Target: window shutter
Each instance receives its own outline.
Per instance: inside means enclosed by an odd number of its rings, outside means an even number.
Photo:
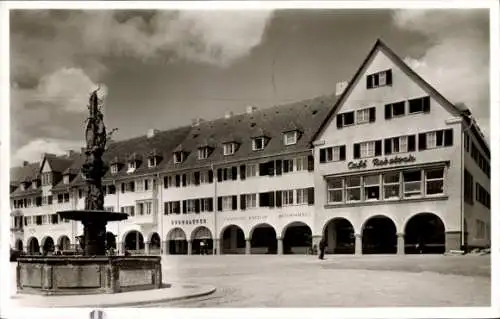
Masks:
[[[343,127],[343,116],[342,114],[338,114],[336,117],[337,128],[339,128],[339,129]]]
[[[246,208],[246,198],[244,194],[240,195],[240,208],[241,210],[245,210]]]
[[[343,145],[341,147],[340,145],[339,152],[339,160],[341,161],[345,161],[346,159],[346,147],[347,146]]]
[[[267,167],[267,163],[260,163],[259,166],[259,176],[264,176],[268,174],[268,171],[266,165]]]
[[[200,199],[196,199],[195,202],[195,213],[200,213]]]
[[[376,118],[376,109],[375,107],[371,107],[369,110],[369,122],[375,122]]]
[[[282,207],[282,191],[276,191],[276,207]]]
[[[382,140],[379,140],[375,141],[375,156],[379,156],[382,155]]]
[[[326,161],[326,148],[322,148],[319,150],[320,154],[320,163],[325,163]]]
[[[384,153],[385,155],[389,155],[392,154],[392,147],[391,138],[389,138],[384,140]]]
[[[419,151],[421,150],[425,150],[426,148],[426,133],[420,133],[418,136],[418,147]]]
[[[246,167],[245,165],[241,165],[240,168],[240,178],[241,180],[245,180],[246,178]]]
[[[268,175],[270,176],[274,176],[274,161],[271,161],[267,163],[268,167],[267,165],[268,169]]]
[[[218,197],[217,200],[218,211],[222,211],[222,197]]]
[[[208,177],[209,183],[213,183],[213,170],[209,170],[208,173]]]
[[[423,98],[422,97],[423,108],[423,112],[426,113],[430,113],[430,97],[428,96]]]
[[[186,174],[183,174],[182,177],[182,186],[186,186],[187,182],[187,178]]]
[[[283,173],[288,173],[290,171],[289,166],[290,161],[289,160],[285,160],[284,162],[283,160]],[[292,164],[293,166],[293,163]]]
[[[121,193],[125,193],[125,183],[122,183],[121,186]]]
[[[218,182],[221,182],[222,180],[222,169],[220,168],[218,169],[217,170],[217,178]]]
[[[353,146],[353,158],[355,159],[359,159],[360,157],[360,145],[359,143],[355,143]]]
[[[314,205],[314,187],[309,187],[311,188],[307,188],[308,196],[308,205]]]
[[[195,185],[200,185],[200,172],[194,172]]]
[[[186,214],[187,210],[187,201],[185,200],[182,201],[182,207],[183,205],[182,210],[183,214]]]
[[[263,207],[267,206],[266,203],[266,198],[265,194],[267,193],[259,193],[259,207]]]
[[[439,146],[443,145],[443,130],[438,130],[440,131],[436,131],[436,145]]]
[[[408,151],[410,152],[414,152],[416,149],[416,142],[415,135],[412,135],[408,136]]]
[[[232,198],[232,210],[237,210],[237,195],[233,195]]]
[[[391,119],[392,117],[392,106],[391,104],[387,104],[386,106],[385,104],[385,119]]]
[[[268,193],[269,203],[269,207],[274,207],[275,205],[275,199],[274,192],[270,192]]]
[[[366,85],[367,89],[368,89],[372,88],[371,81],[371,77],[369,74],[366,78]]]
[[[308,171],[314,171],[314,157],[312,155],[308,155]]]
[[[163,178],[164,188],[168,188],[168,177],[166,176]]]
[[[444,131],[444,145],[447,146],[452,146],[453,144],[453,129],[448,129]]]
[[[237,180],[237,177],[238,173],[237,175],[238,170],[236,166],[232,166],[234,167],[231,167],[232,173],[232,180]]]
[[[392,70],[390,69],[386,71],[386,85],[391,86],[392,84]]]
[[[282,162],[281,160],[277,160],[276,163],[276,175],[282,175]]]

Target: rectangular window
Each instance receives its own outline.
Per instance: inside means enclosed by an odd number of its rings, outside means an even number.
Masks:
[[[349,176],[351,177],[346,177],[345,181],[346,183],[346,200],[350,202],[355,201],[360,201],[361,199],[361,177],[359,176]]]
[[[132,171],[135,170],[136,166],[136,165],[135,161],[131,161],[133,162],[129,162],[128,165],[128,171]]]
[[[174,163],[181,163],[183,160],[183,154],[185,153],[181,152],[175,152],[174,155]]]
[[[425,96],[427,97],[423,97],[409,100],[409,114],[420,113],[424,112],[429,114],[430,110],[430,96]]]
[[[297,171],[306,170],[308,169],[307,157],[299,157],[295,159],[296,165],[296,169]]]
[[[370,121],[370,110],[368,107],[367,109],[357,110],[356,113],[356,124],[360,124],[367,123]]]
[[[384,195],[384,199],[399,199],[400,197],[399,190],[400,192],[400,173],[398,172],[390,172],[383,174]]]
[[[246,173],[246,178],[253,177],[257,176],[257,164],[248,164],[245,169]]]
[[[337,146],[324,148],[320,149],[320,163],[331,162],[340,161],[344,161],[345,159],[346,154],[345,145],[340,145],[342,146]]]
[[[232,206],[233,201],[232,196],[223,196],[222,199],[222,207],[223,211],[228,211],[232,210],[233,204]]]
[[[209,154],[209,149],[206,147],[202,147],[204,148],[199,148],[198,151],[198,159],[207,159]]]
[[[474,190],[473,186],[474,184],[473,178],[472,176],[467,169],[464,169],[464,197],[464,201],[469,204],[472,205],[474,204],[474,194],[473,196]]]
[[[257,206],[257,194],[247,194],[246,193],[245,198],[246,209],[256,208]]]
[[[64,201],[65,203],[69,202],[70,198],[70,194],[68,193],[64,193],[63,197],[64,195]]]
[[[252,148],[254,151],[259,150],[265,149],[264,148],[265,144],[265,140],[264,137],[258,137],[253,139]]]
[[[420,169],[415,171],[407,171],[403,172],[403,177],[404,185],[403,190],[404,198],[417,197],[421,196],[422,194],[422,182],[421,178],[422,178]]]
[[[152,157],[148,158],[148,167],[155,167],[156,165],[156,157]]]
[[[392,85],[392,71],[391,69],[383,71],[368,75],[367,76],[367,89],[371,89],[379,87],[388,86]]]
[[[65,184],[69,184],[70,180],[70,176],[69,175],[65,175],[63,178],[63,183]]]
[[[302,189],[297,189],[296,192],[297,204],[299,205],[303,204],[307,204],[308,202],[308,189],[306,188]]]
[[[380,179],[379,175],[368,175],[370,176],[365,176],[363,177],[364,187],[364,199],[365,201],[374,200],[379,200],[380,198]]]
[[[371,141],[367,142],[364,142],[360,143],[360,157],[362,158],[371,157],[375,156],[375,141]]]
[[[328,193],[328,202],[331,203],[336,203],[343,202],[344,186],[344,179],[342,178],[335,178],[327,181]]]
[[[282,205],[285,206],[293,205],[294,202],[293,197],[293,190],[286,190],[282,191]]]
[[[284,144],[287,145],[292,145],[297,143],[297,132],[295,131],[291,131],[293,132],[286,132],[284,135]]]
[[[223,146],[223,151],[225,156],[231,155],[235,153],[236,147],[235,143],[225,143]]]
[[[438,168],[434,169],[426,169],[425,172],[426,191],[426,195],[431,195],[444,194],[444,168]]]

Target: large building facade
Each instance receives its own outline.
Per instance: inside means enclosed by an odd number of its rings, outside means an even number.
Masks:
[[[334,95],[259,110],[249,106],[244,114],[228,114],[223,118],[212,121],[194,120],[192,125],[166,131],[150,130],[145,136],[111,143],[105,155],[109,168],[105,178],[105,206],[106,210],[126,212],[129,216],[128,220],[108,223],[108,240],[122,252],[160,254],[195,254],[201,251],[201,242],[206,243],[210,252],[221,254],[306,253],[326,235],[329,253],[365,254],[376,253],[439,253],[450,250],[490,246],[490,151],[487,143],[467,108],[451,103],[412,70],[381,41],[377,41],[353,78]],[[65,156],[45,154],[38,163],[27,163],[11,170],[11,244],[14,249],[35,253],[60,249],[74,249],[83,230],[79,223],[58,219],[56,211],[84,208],[84,181],[79,171],[84,159],[80,152],[70,152]]]

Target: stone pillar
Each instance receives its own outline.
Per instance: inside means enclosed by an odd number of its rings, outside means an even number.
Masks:
[[[140,240],[139,232],[136,232],[136,245],[135,250],[138,251],[140,250],[140,243],[139,238]]]
[[[404,236],[406,236],[402,233],[397,233],[397,254],[400,255],[404,255],[405,253],[405,240]]]
[[[327,246],[326,251],[332,252],[334,253],[335,252],[337,233],[336,234],[335,224],[332,222],[328,224],[327,228],[326,237],[327,235],[326,241],[327,239]]]
[[[461,248],[461,232],[459,231],[450,231],[445,233],[445,251],[447,252],[451,250],[460,250]]]
[[[167,241],[162,241],[162,246],[161,250],[162,254],[169,255],[170,251],[169,253],[169,242]]]
[[[277,238],[277,254],[279,255],[283,255],[283,239],[281,238]]]
[[[219,255],[221,254],[221,250],[220,239],[215,239],[214,241],[214,245],[213,245],[215,252],[215,254]]]
[[[187,241],[188,247],[187,255],[188,253],[188,255],[192,255],[192,241],[190,240]]]
[[[230,245],[230,250],[233,250],[237,248],[237,230],[239,230],[235,227],[231,227],[230,230],[230,241],[229,239]]]
[[[149,255],[150,251],[150,242],[145,242],[145,254],[148,255]]]
[[[249,255],[250,253],[251,255],[251,239],[245,239],[245,254]]]
[[[360,234],[355,234],[355,255],[362,255],[362,235]]]

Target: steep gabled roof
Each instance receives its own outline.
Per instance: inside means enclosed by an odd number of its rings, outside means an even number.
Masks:
[[[311,141],[312,143],[323,132],[325,128],[332,119],[351,91],[354,85],[371,60],[379,50],[385,53],[395,65],[399,67],[405,74],[411,78],[443,106],[455,115],[461,115],[467,122],[468,118],[463,109],[453,104],[421,77],[412,69],[392,50],[380,39],[378,39],[352,78],[348,83],[348,85],[338,99],[334,107],[329,112],[324,121],[323,121],[314,135]],[[487,153],[489,158],[490,151],[488,146],[481,134],[477,130],[476,128],[473,128],[474,133],[484,149]]]
[[[28,195],[34,191],[38,193],[39,189],[33,190],[31,184],[27,189],[23,190],[20,189],[19,184],[25,181],[31,181],[37,177],[41,165],[37,162],[35,163],[30,163],[25,166],[16,167],[10,168],[10,173],[11,185],[17,186],[15,190],[11,194],[11,196],[17,196]]]

